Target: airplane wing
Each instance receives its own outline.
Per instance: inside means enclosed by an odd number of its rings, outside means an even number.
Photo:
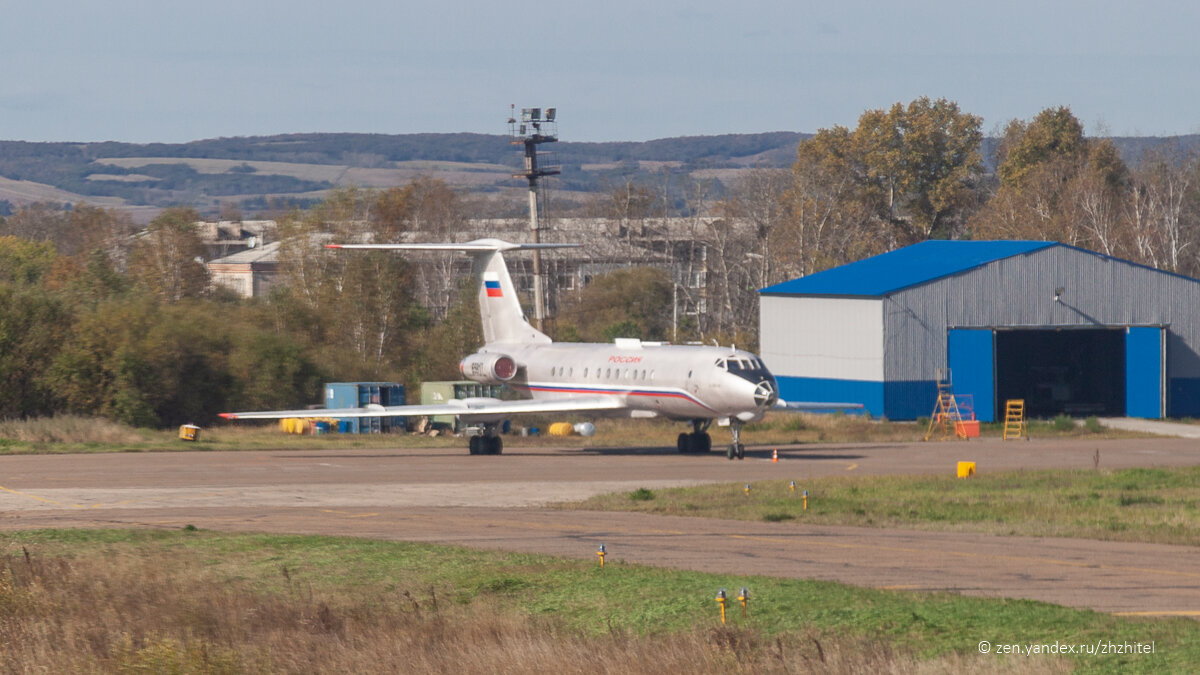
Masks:
[[[858,403],[826,402],[791,402],[779,400],[773,408],[777,410],[798,411],[812,411],[817,412],[826,411],[849,410],[859,410],[864,408],[864,404]]]
[[[371,404],[361,408],[317,409],[220,413],[221,417],[228,419],[335,418],[446,415],[455,415],[467,420],[492,421],[520,414],[588,412],[620,410],[627,406],[617,397],[582,397],[571,399],[545,400],[518,400],[508,401],[492,398],[474,398],[455,400],[442,404],[389,406]]]

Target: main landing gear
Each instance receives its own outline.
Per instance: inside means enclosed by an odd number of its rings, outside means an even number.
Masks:
[[[680,453],[705,453],[711,451],[711,439],[707,431],[712,420],[695,419],[691,423],[694,430],[690,433],[679,433],[677,440],[677,448]]]
[[[497,455],[502,453],[503,447],[502,439],[499,435],[498,425],[494,424],[488,424],[483,426],[483,434],[469,437],[469,452],[471,455],[486,454]]]
[[[732,437],[732,442],[728,448],[726,457],[730,460],[736,459],[743,460],[745,456],[745,449],[744,445],[740,443],[740,432],[743,422],[733,417],[730,421],[730,425]]]

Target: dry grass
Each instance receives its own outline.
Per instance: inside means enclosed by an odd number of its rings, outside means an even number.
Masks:
[[[100,418],[93,418],[74,415],[58,415],[53,417],[21,420],[0,420],[0,439],[30,443],[79,443],[120,444],[141,443],[147,440],[132,427]]]
[[[684,633],[645,637],[617,627],[602,635],[583,635],[552,616],[530,617],[487,597],[464,604],[442,599],[432,588],[415,593],[351,587],[317,592],[286,567],[280,567],[284,591],[270,593],[244,578],[220,578],[199,556],[159,549],[153,557],[123,553],[52,558],[11,546],[0,559],[0,668],[7,672],[311,673],[316,672],[492,673],[849,673],[1066,672],[1064,662],[1036,658],[1002,660],[971,654],[924,660],[883,643],[810,632],[773,637],[751,630],[713,626],[692,629]]]

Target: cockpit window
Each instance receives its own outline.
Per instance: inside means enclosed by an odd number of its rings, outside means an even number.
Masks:
[[[756,383],[770,379],[770,376],[761,360],[756,358],[730,357],[722,360],[726,370],[730,373],[749,381]]]

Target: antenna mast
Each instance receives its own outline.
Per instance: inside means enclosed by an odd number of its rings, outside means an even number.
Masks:
[[[524,178],[528,181],[530,222],[533,243],[540,243],[540,227],[538,213],[538,180],[545,176],[557,175],[562,172],[558,166],[539,167],[537,145],[544,143],[557,142],[556,108],[538,108],[522,108],[519,121],[515,115],[515,105],[511,105],[509,123],[511,145],[523,145],[525,158],[524,172],[513,174],[513,178]],[[535,326],[539,331],[544,330],[545,309],[540,250],[533,249],[534,302]]]

